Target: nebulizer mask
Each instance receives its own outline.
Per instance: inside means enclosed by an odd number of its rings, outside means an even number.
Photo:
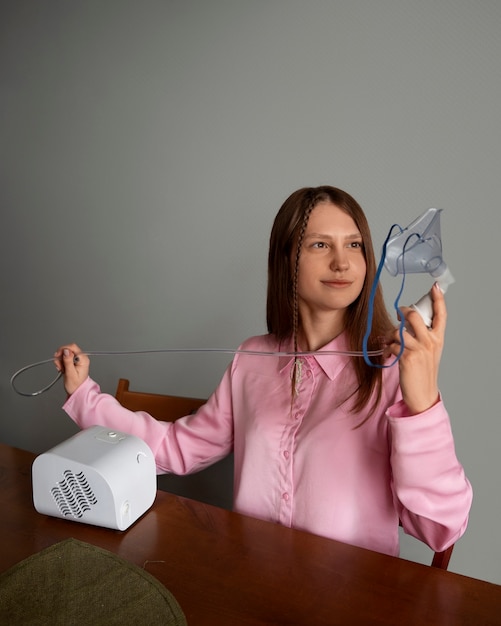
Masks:
[[[376,274],[370,297],[368,322],[363,344],[364,357],[367,363],[374,366],[368,357],[367,344],[371,329],[372,322],[373,302],[377,286],[383,266],[395,278],[399,273],[403,276],[400,290],[395,301],[395,308],[400,315],[401,352],[403,351],[404,343],[402,336],[406,324],[400,311],[398,303],[403,290],[406,274],[414,273],[426,273],[433,277],[444,293],[455,280],[443,259],[440,222],[441,209],[430,208],[405,228],[395,225],[391,228],[387,238],[383,245],[381,259]],[[410,306],[419,313],[427,326],[431,328],[433,316],[433,306],[430,293],[427,293],[415,303]],[[395,229],[399,230],[394,234]]]
[[[442,250],[440,219],[441,209],[430,208],[407,227],[387,241],[386,250],[385,267],[392,276],[403,275],[410,273],[427,273],[435,279],[444,294],[447,289],[455,280],[443,259]],[[432,301],[429,292],[410,307],[419,312],[427,326],[431,327],[433,315]]]

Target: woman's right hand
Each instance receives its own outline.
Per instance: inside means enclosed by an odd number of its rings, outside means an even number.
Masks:
[[[70,395],[75,392],[78,387],[89,377],[90,359],[76,344],[68,344],[60,347],[54,354],[54,362],[57,370],[63,373],[64,377],[64,385],[66,392]]]

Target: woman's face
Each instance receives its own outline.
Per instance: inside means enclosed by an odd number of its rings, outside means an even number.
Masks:
[[[340,311],[344,313],[345,309],[357,299],[361,292],[365,280],[366,268],[362,237],[352,217],[328,201],[318,204],[312,211],[304,236],[299,260],[298,295],[300,310],[308,310],[310,314],[318,314],[324,312]]]

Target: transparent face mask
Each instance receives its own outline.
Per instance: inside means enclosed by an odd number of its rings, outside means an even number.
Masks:
[[[440,221],[441,209],[430,208],[405,228],[393,224],[383,245],[382,254],[370,296],[368,322],[363,344],[364,360],[370,365],[377,367],[387,367],[387,365],[380,365],[372,363],[367,348],[372,322],[374,297],[383,267],[393,276],[402,275],[402,282],[394,306],[400,319],[400,340],[401,348],[399,353],[392,365],[399,359],[404,349],[403,332],[405,328],[405,319],[399,308],[399,301],[404,287],[406,274],[426,273],[433,277],[441,289],[445,293],[450,284],[454,283],[454,278],[443,259]],[[410,307],[419,312],[426,326],[431,327],[433,316],[433,305],[430,294],[426,294]]]

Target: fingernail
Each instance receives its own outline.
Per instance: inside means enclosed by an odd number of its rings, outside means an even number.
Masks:
[[[69,351],[68,349],[64,349],[63,353],[65,357],[66,356],[69,356]]]

